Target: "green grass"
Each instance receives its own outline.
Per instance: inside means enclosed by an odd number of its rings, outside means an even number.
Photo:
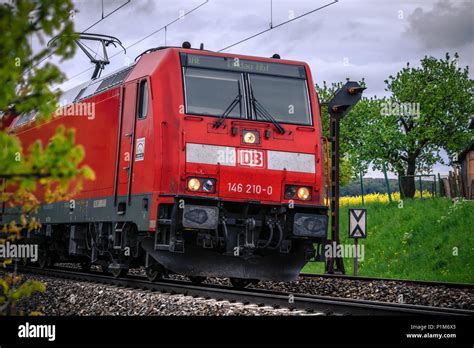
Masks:
[[[402,208],[398,208],[398,203],[387,204],[377,203],[368,204],[364,207],[367,211],[367,240],[360,239],[359,243],[365,246],[364,261],[359,261],[358,275],[363,276],[455,282],[474,283],[474,201],[463,201],[453,204],[450,199],[442,198],[405,200]],[[353,239],[348,239],[348,207],[341,207],[341,243],[353,243]],[[324,263],[308,263],[302,272],[324,273]],[[344,262],[347,274],[353,274],[353,259],[345,257]]]

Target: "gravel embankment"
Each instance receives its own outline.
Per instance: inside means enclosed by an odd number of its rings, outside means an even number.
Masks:
[[[399,281],[371,280],[357,280],[317,277],[300,277],[298,280],[290,282],[281,282],[263,281],[256,285],[249,285],[249,288],[254,288],[284,292],[294,294],[302,294],[357,299],[364,300],[432,306],[474,310],[474,290],[467,288],[450,288],[443,286],[431,286],[407,283]],[[206,284],[226,285],[230,286],[229,280],[222,278],[210,278],[205,281]],[[170,275],[172,279],[186,280],[188,277],[177,275]],[[142,275],[143,271],[138,270],[131,270],[129,274]]]
[[[25,274],[25,279],[33,279],[42,281],[47,287],[46,292],[33,294],[30,298],[22,300],[17,308],[27,313],[31,311],[39,311],[46,315],[66,316],[71,315],[109,315],[113,316],[120,315],[150,315],[164,316],[169,315],[178,316],[234,316],[305,315],[311,314],[302,311],[283,309],[275,309],[271,307],[259,307],[255,305],[244,305],[240,303],[230,303],[226,301],[207,300],[203,298],[195,298],[188,296],[157,293],[144,290],[128,289],[107,285],[61,279],[42,276]]]
[[[256,285],[250,285],[249,287],[285,292],[295,294],[306,294],[367,300],[386,302],[401,303],[474,310],[474,290],[467,288],[450,288],[442,286],[431,286],[407,283],[396,281],[374,280],[357,280],[317,277],[301,277],[295,281],[286,283],[280,282],[263,281]],[[222,278],[209,278],[204,282],[208,284],[225,285],[230,285],[229,280]],[[144,275],[143,269],[131,269],[128,274],[135,275]],[[169,278],[180,280],[187,280],[187,277],[178,275],[170,275]],[[71,264],[62,264],[57,266],[75,268],[78,266]]]
[[[438,307],[445,307],[474,310],[474,290],[468,289],[449,288],[442,286],[429,286],[393,281],[374,280],[372,281],[364,280],[334,279],[319,277],[301,277],[296,281],[287,283],[275,282],[262,282],[255,287],[260,288],[281,291],[292,293],[302,293],[323,296],[340,297],[376,301],[401,303],[422,305]]]
[[[386,302],[412,304],[439,307],[444,307],[474,310],[474,290],[467,288],[451,288],[443,286],[433,286],[416,284],[399,281],[373,280],[357,280],[319,277],[299,277],[298,280],[290,282],[281,282],[263,281],[256,285],[250,285],[249,287],[283,292],[295,294],[305,294],[366,300]],[[210,278],[205,281],[206,284],[224,285],[229,286],[230,284],[228,280],[224,278]],[[139,275],[144,275],[143,270],[137,269],[131,269],[128,274]],[[171,275],[170,279],[187,280],[187,277],[178,275]]]

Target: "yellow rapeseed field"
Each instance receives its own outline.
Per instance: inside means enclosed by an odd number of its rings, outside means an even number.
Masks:
[[[364,195],[364,203],[367,204],[378,202],[379,203],[389,203],[389,198],[387,193],[383,194],[379,193],[368,194]],[[362,196],[360,195],[358,196],[346,196],[340,198],[340,206],[354,206],[362,204]],[[392,201],[397,202],[400,200],[400,193],[398,192],[391,193]],[[423,198],[428,198],[433,195],[428,191],[423,191]],[[416,191],[415,198],[420,198],[421,196],[420,191]],[[327,201],[325,205],[329,205]]]

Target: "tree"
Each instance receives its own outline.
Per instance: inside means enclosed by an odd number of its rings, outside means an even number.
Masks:
[[[445,59],[437,59],[433,57],[423,57],[420,67],[413,68],[408,65],[386,81],[386,90],[392,94],[387,98],[364,98],[354,109],[346,121],[350,125],[351,133],[346,139],[361,160],[372,163],[375,169],[381,170],[384,163],[388,163],[388,170],[396,172],[400,176],[411,176],[417,173],[428,173],[434,164],[438,162],[448,164],[440,155],[440,151],[444,150],[453,158],[470,140],[472,136],[468,129],[469,117],[474,113],[473,94],[473,80],[469,79],[469,70],[467,66],[463,68],[458,67],[458,57],[456,53],[453,60],[447,53]],[[406,197],[413,197],[415,192],[415,181],[413,177],[402,181],[402,191]]]
[[[17,0],[0,4],[0,61],[0,201],[7,206],[22,206],[20,220],[7,225],[0,225],[2,234],[0,243],[18,239],[23,229],[36,230],[40,224],[33,218],[28,219],[29,214],[36,210],[41,199],[49,203],[64,199],[81,189],[82,180],[93,179],[94,173],[86,166],[79,166],[84,157],[83,147],[75,145],[74,129],[69,130],[59,127],[49,143],[44,145],[39,140],[33,144],[25,152],[19,139],[6,129],[7,122],[17,115],[30,112],[37,113],[36,123],[48,121],[57,107],[60,91],[52,91],[51,86],[62,82],[65,78],[56,65],[47,62],[40,67],[40,63],[54,55],[62,59],[71,58],[75,50],[74,26],[71,16],[75,12],[70,0],[57,1],[53,0]],[[29,296],[32,292],[44,290],[44,286],[38,282],[24,282],[16,275],[9,275],[0,280],[0,313],[15,314],[15,302],[23,297]],[[55,47],[49,47],[33,52],[30,46],[30,39],[35,36],[41,44],[45,42],[45,37],[61,35]],[[39,197],[37,191],[40,185],[45,195]],[[4,260],[3,265],[8,264],[12,260]]]

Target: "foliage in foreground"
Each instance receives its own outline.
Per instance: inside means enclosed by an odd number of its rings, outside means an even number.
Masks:
[[[38,281],[31,281],[33,280],[24,281],[22,277],[14,274],[8,274],[2,279],[0,279],[0,315],[25,314],[21,312],[17,312],[16,303],[22,299],[27,298],[36,292],[44,292],[46,288],[44,284]],[[34,311],[27,314],[31,315],[42,315],[38,312]]]
[[[47,144],[43,144],[38,140],[25,149],[17,136],[6,129],[15,115],[27,113],[35,116],[38,124],[50,118],[57,107],[60,90],[53,91],[51,87],[64,81],[64,76],[58,67],[47,60],[54,55],[62,60],[71,58],[75,50],[74,24],[72,20],[74,13],[74,7],[71,0],[15,0],[0,3],[0,95],[0,203],[4,203],[7,207],[18,206],[22,208],[20,219],[7,225],[0,225],[0,244],[18,239],[21,229],[33,230],[39,228],[39,223],[28,215],[35,212],[40,201],[52,202],[65,199],[81,189],[81,185],[84,180],[95,178],[92,170],[86,166],[79,167],[84,157],[83,148],[75,144],[74,130],[69,130],[59,127]],[[0,279],[0,314],[16,314],[16,302],[20,299],[28,296],[37,291],[44,291],[44,284],[34,281],[23,281],[21,277],[12,274]],[[62,35],[53,47],[46,47],[45,40],[56,35]],[[30,42],[34,37],[44,48],[33,51]],[[0,265],[10,264],[12,260],[1,260]],[[38,196],[38,190],[41,187],[45,197]]]

